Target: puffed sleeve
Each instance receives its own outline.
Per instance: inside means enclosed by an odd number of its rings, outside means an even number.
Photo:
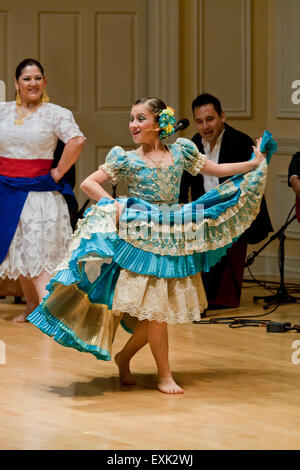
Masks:
[[[65,144],[71,139],[79,136],[85,138],[84,134],[80,130],[78,124],[77,124],[71,111],[66,108],[61,107],[56,105],[53,122],[53,129],[55,133]]]
[[[122,148],[118,146],[114,146],[106,156],[105,163],[99,166],[99,169],[101,169],[110,176],[112,180],[112,184],[117,184],[120,178],[124,177],[126,175],[128,167],[128,159],[126,151]]]
[[[183,169],[193,175],[196,175],[201,172],[206,162],[207,158],[205,154],[200,153],[196,145],[190,140],[183,138],[177,138],[176,142],[181,148],[183,159]]]

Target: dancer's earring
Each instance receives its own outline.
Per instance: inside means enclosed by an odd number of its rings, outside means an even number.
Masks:
[[[16,93],[16,104],[17,106],[21,106],[21,99],[19,90],[17,90]]]
[[[50,102],[50,99],[47,93],[46,89],[44,89],[42,97],[42,102]]]

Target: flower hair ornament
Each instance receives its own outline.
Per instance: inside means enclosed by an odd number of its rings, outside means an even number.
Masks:
[[[173,134],[175,131],[174,125],[176,122],[174,115],[175,113],[174,109],[169,106],[166,107],[166,108],[162,110],[159,114],[159,127],[163,130],[160,134],[159,138],[162,139],[166,138]]]

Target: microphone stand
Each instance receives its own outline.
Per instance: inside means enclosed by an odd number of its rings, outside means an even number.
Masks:
[[[284,246],[286,237],[284,233],[287,227],[296,219],[296,215],[294,215],[291,220],[285,223],[264,245],[257,251],[248,256],[245,266],[246,267],[250,266],[261,251],[267,246],[274,240],[278,238],[280,243],[279,245],[280,267],[279,265],[280,277],[280,284],[276,294],[268,296],[254,296],[253,299],[255,301],[262,299],[267,303],[263,308],[268,309],[272,305],[288,303],[297,303],[298,298],[292,296],[288,294],[287,290],[284,283]]]

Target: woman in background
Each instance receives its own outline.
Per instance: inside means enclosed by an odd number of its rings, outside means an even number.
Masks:
[[[55,268],[65,255],[71,238],[72,230],[67,205],[63,195],[74,196],[71,186],[63,180],[63,176],[78,159],[84,143],[84,137],[69,110],[49,102],[49,98],[46,92],[46,80],[43,66],[34,59],[25,59],[17,66],[15,76],[16,101],[0,103],[0,221],[1,225],[0,254],[0,278],[19,279],[26,301],[26,311],[13,319],[17,322],[24,322],[29,314],[39,305],[46,293],[46,287]],[[53,158],[58,139],[66,143],[58,167],[52,168]]]

